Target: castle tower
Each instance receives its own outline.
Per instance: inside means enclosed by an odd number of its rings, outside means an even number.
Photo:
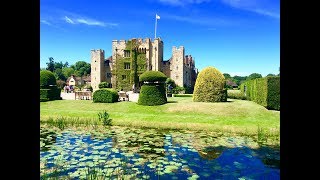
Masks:
[[[177,49],[174,45],[172,48],[172,57],[170,67],[171,72],[170,74],[172,79],[174,80],[176,84],[182,87],[183,87],[184,83],[184,76],[183,71],[184,73],[184,64],[185,50],[183,46],[181,46],[178,48]]]
[[[105,74],[104,61],[105,59],[104,50],[99,49],[97,50],[91,50],[91,85],[94,91],[99,89],[98,84],[104,81],[105,81]]]
[[[163,59],[163,42],[160,38],[156,38],[152,44],[152,57],[151,61],[152,69],[150,70],[157,71],[161,71],[161,67]]]

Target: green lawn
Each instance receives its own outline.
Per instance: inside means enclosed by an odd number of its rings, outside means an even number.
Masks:
[[[258,126],[271,132],[279,134],[280,120],[280,111],[276,111],[268,110],[254,102],[241,100],[228,99],[229,102],[214,103],[192,102],[192,97],[173,97],[168,99],[169,103],[159,106],[142,106],[132,102],[120,102],[107,104],[101,103],[92,103],[92,101],[80,100],[60,100],[45,102],[40,102],[40,117],[41,121],[45,121],[50,117],[79,117],[80,119],[98,119],[98,112],[106,110],[112,119],[112,125],[142,127],[151,127],[163,129],[179,129],[202,130],[216,130],[233,132],[237,133],[256,134]]]

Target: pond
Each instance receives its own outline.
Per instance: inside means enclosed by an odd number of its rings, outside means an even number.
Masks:
[[[280,157],[279,148],[273,148],[259,145],[251,137],[228,137],[221,134],[223,133],[192,131],[161,131],[154,129],[139,129],[133,128],[112,126],[103,130],[67,129],[62,131],[54,128],[41,127],[40,132],[40,163],[41,179],[47,179],[51,177],[56,177],[68,179],[280,179]]]

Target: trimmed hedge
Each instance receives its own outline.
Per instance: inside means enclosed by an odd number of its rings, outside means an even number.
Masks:
[[[221,72],[215,68],[213,67],[207,67],[201,71],[198,76],[195,85],[193,95],[193,101],[196,102],[223,102],[227,101],[227,89],[223,88],[225,87],[225,78]]]
[[[139,97],[138,102],[138,104],[143,105],[150,106],[161,105],[167,103],[167,97],[166,97],[164,84],[143,84],[141,88]]]
[[[244,93],[239,90],[227,90],[227,94],[228,98],[235,99],[247,100],[246,99],[246,95],[245,97]]]
[[[118,92],[112,89],[108,89],[104,88],[106,89],[102,89],[96,90],[93,94],[93,102],[96,103],[113,103],[118,101],[119,97]]]
[[[51,71],[45,70],[41,71],[40,72],[40,87],[46,87],[50,85],[56,85],[56,79],[54,75]]]
[[[254,101],[255,102],[267,108],[268,109],[280,110],[280,78],[281,77],[278,76],[274,77],[268,77],[255,79],[247,81],[241,84],[240,87],[241,92],[245,93],[248,100]],[[246,92],[244,92],[244,86],[246,86]]]
[[[143,81],[150,82],[154,82],[158,81],[161,82],[165,82],[167,78],[167,76],[163,73],[159,71],[148,71],[144,72],[144,73],[140,75],[139,80],[141,82],[145,82]]]
[[[40,89],[40,102],[54,100],[61,100],[61,94],[60,96],[61,90],[62,89],[55,87],[57,86],[52,86],[46,89]]]
[[[173,97],[193,97],[193,94],[174,94]]]

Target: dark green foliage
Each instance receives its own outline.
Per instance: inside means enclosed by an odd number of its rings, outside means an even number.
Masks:
[[[77,61],[75,64],[70,66],[73,70],[74,69],[75,72],[74,72],[76,76],[82,77],[84,75],[90,74],[91,72],[91,64],[84,61]]]
[[[142,82],[154,82],[158,81],[161,82],[165,82],[167,78],[167,76],[163,73],[159,71],[148,71],[144,72],[139,78],[139,81]]]
[[[167,99],[166,97],[164,84],[145,84],[143,85],[142,85],[138,101],[138,104],[143,105],[150,106],[161,105],[167,103]]]
[[[193,94],[174,94],[174,97],[193,97]]]
[[[254,73],[250,74],[247,78],[247,80],[251,80],[259,78],[262,78],[262,75],[258,73]]]
[[[108,82],[101,82],[99,85],[99,89],[105,88],[109,88],[110,87]]]
[[[268,91],[267,104],[267,108],[270,109],[280,110],[280,77],[268,77]]]
[[[40,70],[40,87],[48,87],[50,85],[56,85],[56,79],[54,75],[51,71],[46,70],[42,70],[41,72]]]
[[[173,79],[169,78],[167,78],[165,82],[165,83],[168,87],[169,83],[174,89],[176,86],[175,81]]]
[[[93,102],[96,103],[113,103],[118,101],[119,97],[118,93],[116,93],[118,92],[112,89],[98,89],[100,90],[96,90],[93,94]]]
[[[172,92],[173,90],[173,94],[183,94],[185,92],[185,88],[180,86],[175,86],[177,87],[173,88]]]
[[[55,68],[55,65],[53,57],[49,57],[49,62],[45,64],[47,64],[47,68],[46,69],[52,72],[54,72]]]
[[[56,83],[58,88],[63,89],[66,84],[66,82],[62,80],[57,80]]]
[[[60,96],[61,90],[62,89],[55,87],[57,86],[53,86],[46,89],[40,89],[40,101],[58,100],[62,99],[61,98]]]
[[[227,99],[227,90],[223,87],[225,87],[225,78],[221,72],[215,68],[213,67],[207,67],[202,70],[199,74],[196,81],[193,96],[193,101],[196,102],[225,102]]]
[[[240,87],[241,91],[245,93],[247,98],[248,99],[257,103],[267,108],[267,109],[271,109],[280,110],[280,77],[276,76],[274,77],[268,77],[251,80],[244,82]],[[244,90],[245,88],[246,86],[246,91]]]

